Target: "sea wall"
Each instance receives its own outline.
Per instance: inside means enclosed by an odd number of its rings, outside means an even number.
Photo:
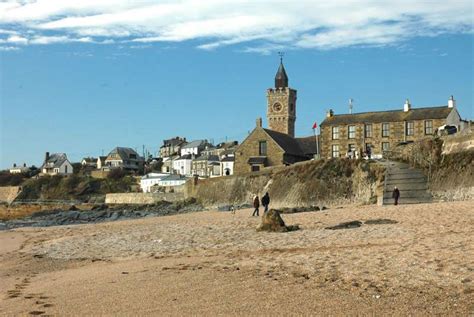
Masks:
[[[13,202],[21,192],[21,187],[19,186],[3,186],[5,187],[0,187],[0,203],[5,203],[9,204]]]
[[[162,201],[167,201],[172,202],[184,199],[184,193],[115,193],[113,194],[106,194],[105,201],[106,204],[153,204]]]
[[[366,204],[375,203],[383,181],[384,170],[380,165],[354,160],[339,159],[337,160],[325,160],[302,162],[290,166],[273,168],[254,173],[222,177],[202,180],[190,181],[185,184],[185,198],[195,198],[206,206],[234,205],[251,204],[253,195],[257,194],[261,197],[267,191],[271,198],[271,206],[275,208],[318,206],[326,206],[350,203]]]
[[[468,133],[451,135],[443,137],[443,141],[442,154],[446,155],[447,154],[455,153],[465,151],[474,150],[474,133],[470,132]]]

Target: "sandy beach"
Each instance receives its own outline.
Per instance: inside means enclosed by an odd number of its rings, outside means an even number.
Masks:
[[[299,224],[302,230],[285,233],[255,232],[260,219],[250,216],[252,210],[240,210],[234,215],[227,212],[208,211],[171,216],[93,224],[42,228],[24,228],[0,232],[0,315],[289,315],[430,315],[434,314],[468,316],[474,313],[474,201],[397,206],[348,206],[321,211],[282,215],[287,224]],[[359,220],[364,224],[354,229],[330,230],[324,228],[346,221]],[[365,221],[383,218],[397,221],[389,224],[366,224]]]

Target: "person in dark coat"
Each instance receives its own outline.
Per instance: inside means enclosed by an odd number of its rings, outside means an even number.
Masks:
[[[255,209],[252,215],[253,216],[259,216],[259,212],[260,202],[258,195],[255,195],[253,201],[253,205]]]
[[[262,197],[261,201],[264,208],[264,213],[268,211],[268,209],[270,202],[270,198],[268,192]]]
[[[399,190],[395,185],[392,195],[393,200],[394,198],[394,205],[398,205],[398,200],[400,196],[400,194]]]

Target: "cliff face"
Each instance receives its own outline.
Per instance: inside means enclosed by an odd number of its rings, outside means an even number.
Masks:
[[[0,187],[0,203],[5,203],[9,204],[13,202],[17,197],[21,191],[21,187],[17,186],[3,186],[5,187]]]
[[[261,197],[267,191],[271,198],[271,204],[272,208],[291,207],[302,207],[351,203],[367,204],[376,202],[376,195],[377,189],[383,180],[383,168],[378,165],[354,160],[340,160],[325,160],[304,162],[287,167],[274,168],[251,174],[200,180],[196,184],[192,182],[187,183],[185,189],[185,196],[197,198],[203,205],[214,206],[228,204],[240,205],[252,203],[252,198],[256,193]]]

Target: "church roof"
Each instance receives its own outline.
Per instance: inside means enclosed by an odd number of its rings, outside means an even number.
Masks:
[[[404,121],[434,119],[446,119],[453,109],[446,106],[441,106],[439,107],[413,108],[406,112],[402,110],[379,111],[375,112],[369,112],[349,114],[333,115],[332,117],[328,117],[320,124],[322,125],[348,124],[363,123],[399,122]]]
[[[283,88],[288,87],[288,77],[285,70],[284,66],[282,62],[280,62],[280,65],[277,72],[275,76],[275,88]]]
[[[283,149],[286,153],[291,155],[304,157],[305,155],[304,151],[302,150],[298,141],[294,138],[287,134],[282,133],[268,129],[264,129],[267,134]]]
[[[316,140],[315,136],[310,136],[306,137],[296,138],[297,143],[298,142],[301,149],[305,155],[310,156],[311,156],[317,153]]]

